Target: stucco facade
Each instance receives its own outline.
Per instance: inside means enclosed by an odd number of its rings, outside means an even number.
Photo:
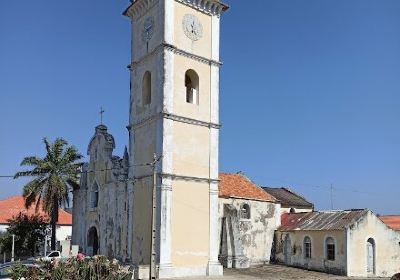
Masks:
[[[114,137],[107,132],[107,126],[100,125],[95,128],[95,133],[90,142],[88,149],[89,161],[84,167],[79,190],[74,190],[73,197],[73,218],[72,245],[79,245],[84,252],[89,255],[102,254],[111,257],[115,257],[123,261],[130,259],[131,253],[128,249],[128,242],[127,227],[129,216],[129,205],[128,180],[127,180],[129,156],[126,152],[123,158],[113,156],[112,152],[115,147]]]
[[[151,164],[155,158],[156,218],[155,241],[156,261],[160,278],[199,275],[222,275],[222,267],[218,261],[218,167],[219,119],[219,24],[221,14],[228,7],[216,0],[135,0],[124,13],[132,22],[132,52],[129,67],[131,75],[129,125],[129,147],[122,159],[111,155],[115,145],[114,140],[103,125],[97,128],[88,150],[90,161],[86,167],[87,176],[83,176],[81,189],[74,192],[74,219],[73,242],[82,246],[86,252],[104,254],[132,263],[135,268],[135,277],[146,277],[151,255],[152,209],[153,170]],[[185,24],[185,17],[195,18],[201,30],[187,34],[188,29],[195,23]],[[93,197],[97,198],[96,207],[92,207]]]
[[[219,203],[220,232],[222,231],[223,225],[223,219],[226,218],[226,211],[223,210],[228,204],[235,209],[238,216],[238,235],[233,238],[237,238],[243,250],[242,252],[244,257],[248,259],[248,266],[252,266],[266,264],[270,262],[271,253],[272,249],[274,232],[278,227],[280,223],[280,204],[272,202],[233,198],[220,198]],[[244,204],[249,205],[250,215],[250,219],[246,218],[240,217],[240,211]],[[221,259],[226,258],[221,250],[220,255]]]
[[[218,219],[217,215],[218,195],[219,89],[219,18],[226,6],[214,0],[200,1],[184,1],[165,0],[143,1],[137,0],[123,13],[132,20],[132,60],[129,68],[131,72],[131,107],[129,127],[130,176],[136,177],[133,187],[132,253],[132,261],[140,270],[150,263],[150,225],[152,176],[151,168],[141,165],[151,162],[154,154],[162,157],[156,166],[158,195],[157,251],[160,277],[167,277],[197,275],[222,275],[222,268],[218,261]],[[201,36],[193,40],[185,34],[184,18],[188,15],[196,18],[201,26]],[[188,103],[188,71],[194,73],[193,88],[196,92],[196,100]],[[148,103],[147,90],[151,97]],[[150,81],[145,82],[146,74]]]
[[[375,215],[369,210],[354,210],[352,211],[339,211],[335,213],[328,213],[319,215],[311,213],[307,214],[290,214],[285,218],[293,220],[288,223],[282,222],[282,227],[275,233],[276,251],[276,260],[287,265],[342,275],[358,277],[368,277],[372,276],[389,277],[400,271],[400,233],[389,228]],[[328,244],[334,245],[333,255],[329,256],[329,249]]]

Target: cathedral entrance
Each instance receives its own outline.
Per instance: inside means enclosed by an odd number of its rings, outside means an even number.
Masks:
[[[99,244],[99,240],[97,230],[95,227],[91,227],[88,232],[88,245],[86,255],[93,256],[98,254]]]

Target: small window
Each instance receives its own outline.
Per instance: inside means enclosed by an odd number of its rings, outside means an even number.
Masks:
[[[251,218],[250,207],[248,204],[245,203],[241,205],[240,212],[240,217],[241,219],[245,219],[247,220]]]
[[[295,208],[290,208],[290,213],[296,213],[296,212]]]
[[[189,103],[197,105],[199,104],[199,78],[196,72],[195,71],[190,69],[186,71],[185,76],[186,99],[186,102]]]
[[[333,238],[332,237],[328,237],[326,240],[326,256],[327,260],[335,260],[335,242]]]
[[[92,189],[91,196],[91,208],[97,208],[98,206],[99,192],[97,183],[95,183]]]
[[[312,255],[311,254],[312,244],[311,246],[311,241],[310,237],[306,236],[304,239],[304,256],[306,259],[310,259]]]
[[[146,71],[143,77],[142,86],[142,103],[143,105],[147,105],[151,103],[151,73],[148,71]]]

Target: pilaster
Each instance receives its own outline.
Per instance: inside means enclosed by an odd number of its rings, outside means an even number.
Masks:
[[[169,278],[173,276],[172,262],[171,257],[171,209],[172,203],[172,183],[171,179],[167,178],[162,178],[161,191],[161,210],[160,233],[160,245],[159,278]]]
[[[218,276],[223,275],[223,268],[218,259],[219,245],[218,222],[218,183],[213,181],[210,185],[209,195],[210,213],[209,238],[210,236],[209,253],[209,260],[207,270],[207,276]]]

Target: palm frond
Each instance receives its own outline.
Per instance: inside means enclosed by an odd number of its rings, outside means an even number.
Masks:
[[[62,157],[62,154],[64,150],[64,148],[67,144],[67,142],[62,138],[57,138],[54,142],[52,146],[52,150],[54,155],[54,158],[58,160]]]
[[[22,161],[20,165],[23,166],[38,166],[42,163],[43,159],[40,158],[35,156],[28,156],[30,157],[25,157]]]

